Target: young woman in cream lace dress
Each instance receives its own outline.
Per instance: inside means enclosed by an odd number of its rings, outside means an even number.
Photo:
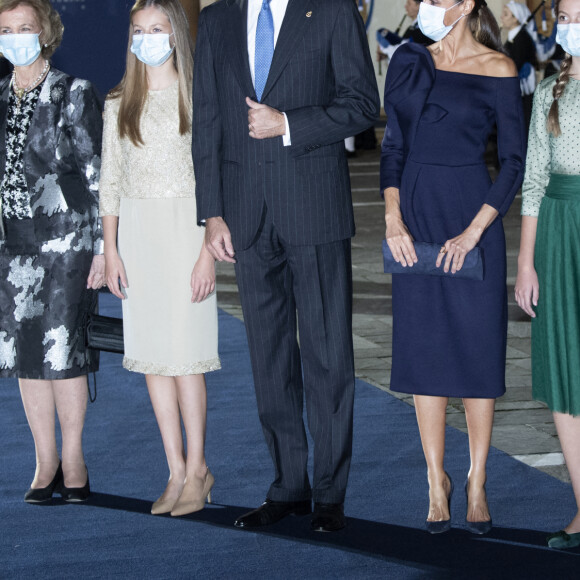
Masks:
[[[112,293],[123,300],[125,343],[124,368],[144,374],[162,437],[170,472],[169,482],[163,494],[152,506],[152,514],[169,513],[175,516],[197,511],[203,508],[214,481],[205,461],[206,390],[204,373],[221,368],[217,350],[217,317],[214,261],[203,245],[204,232],[196,221],[195,182],[191,153],[191,131],[193,48],[187,21],[179,0],[137,0],[131,11],[130,38],[125,76],[107,98],[105,109],[100,209],[103,220],[107,283]],[[187,455],[184,449],[180,418],[184,424],[187,442]]]

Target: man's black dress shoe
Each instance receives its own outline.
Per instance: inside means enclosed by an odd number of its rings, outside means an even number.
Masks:
[[[62,464],[59,463],[57,470],[50,484],[43,488],[30,488],[26,493],[24,497],[25,502],[30,503],[41,503],[50,500],[54,493],[59,493],[62,485],[63,485],[63,477]]]
[[[295,502],[279,502],[266,499],[266,501],[258,508],[243,515],[234,522],[234,526],[241,528],[246,528],[264,526],[276,523],[280,520],[289,515],[307,515],[312,513],[311,500]]]
[[[311,522],[311,530],[318,532],[330,532],[337,531],[344,528],[346,525],[346,519],[344,513],[343,504],[332,504],[314,503],[314,510]]]

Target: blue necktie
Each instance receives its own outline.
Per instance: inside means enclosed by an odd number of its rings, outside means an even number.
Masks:
[[[255,55],[254,72],[255,70],[255,89],[258,100],[260,102],[268,76],[274,52],[274,26],[273,19],[269,4],[271,0],[263,0],[262,7],[258,18],[256,32]]]

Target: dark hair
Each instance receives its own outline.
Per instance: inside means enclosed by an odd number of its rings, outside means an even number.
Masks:
[[[572,56],[566,53],[566,55],[562,62],[559,75],[553,89],[553,101],[548,114],[547,123],[547,131],[555,137],[559,137],[561,134],[561,130],[559,120],[559,99],[563,93],[569,81],[570,77],[569,71],[572,63]],[[559,11],[559,7],[561,0],[556,0],[555,5],[555,12],[557,17]]]
[[[499,26],[494,16],[488,7],[486,0],[474,0],[475,5],[469,16],[469,22],[471,29],[476,41],[491,49],[500,52],[504,52]]]

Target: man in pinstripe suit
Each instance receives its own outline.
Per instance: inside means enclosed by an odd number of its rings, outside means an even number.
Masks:
[[[200,16],[195,60],[193,146],[199,221],[206,221],[206,246],[217,260],[234,262],[249,343],[260,420],[276,472],[263,505],[235,521],[238,528],[271,524],[290,514],[304,515],[312,513],[311,528],[316,531],[334,531],[345,526],[343,505],[351,457],[354,374],[351,327],[352,293],[350,238],[355,234],[349,176],[343,143],[344,138],[370,127],[379,113],[379,98],[363,23],[354,0],[221,0],[206,8]],[[309,429],[314,441],[314,469],[311,487],[307,471],[308,448],[303,417],[303,397],[306,401]]]

